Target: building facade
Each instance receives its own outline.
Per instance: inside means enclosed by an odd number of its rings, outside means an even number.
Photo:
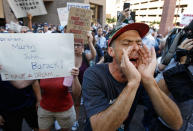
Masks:
[[[135,11],[136,13],[136,21],[138,22],[153,23],[160,23],[162,17],[162,13],[164,4],[164,0],[125,0],[125,1],[130,3],[131,5],[131,10]],[[191,0],[176,0],[176,2],[170,4],[175,4],[175,8],[174,15],[173,23],[180,22],[180,15],[183,13],[188,13],[189,10],[193,7],[192,4],[193,4]],[[170,0],[165,0],[166,2]],[[191,13],[190,11],[189,13]]]
[[[91,8],[92,11],[93,9],[93,14],[92,21],[94,22],[98,22],[103,25],[105,25],[106,13],[106,0],[43,0],[47,11],[48,13],[47,15],[35,16],[33,18],[33,22],[38,23],[42,23],[46,22],[50,24],[60,25],[58,24],[60,24],[58,16],[57,9],[58,8],[66,7],[67,6],[67,2],[84,3],[90,4]],[[14,13],[10,14],[11,11],[8,10],[7,6],[9,6],[8,3],[4,2],[6,4],[2,5],[4,6],[3,11],[4,9],[4,19],[9,23],[11,21],[15,21],[16,17],[15,19],[14,16],[10,17]],[[3,1],[8,1],[6,0],[1,0],[0,2]],[[24,20],[25,21],[26,21],[25,17]],[[2,10],[1,6],[0,7]],[[2,17],[1,20],[3,19]],[[6,5],[6,9],[5,7]]]

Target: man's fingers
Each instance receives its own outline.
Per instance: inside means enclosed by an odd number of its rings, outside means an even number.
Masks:
[[[145,55],[149,55],[149,50],[146,45],[143,45],[143,48],[145,52]]]
[[[189,47],[193,45],[193,41],[190,41],[190,42],[184,45],[184,49],[188,50],[189,49],[191,48]]]
[[[139,52],[138,65],[139,65],[143,63],[142,59],[142,55],[140,51]]]
[[[180,44],[179,48],[183,48],[184,49],[186,45],[192,41],[193,41],[193,39],[186,39]]]
[[[191,50],[193,48],[193,44],[187,48],[187,50]]]
[[[140,49],[140,50],[142,57],[147,58],[148,54],[146,52],[145,45],[141,48]]]
[[[122,68],[124,63],[125,63],[125,59],[126,51],[125,49],[122,49],[123,53],[121,63]]]
[[[145,64],[146,62],[146,57],[145,59],[144,55],[140,49],[139,53],[140,57],[140,62],[141,60],[140,64]]]
[[[142,60],[143,64],[147,64],[149,61],[150,55],[151,55],[146,45],[142,45],[144,46],[141,48],[140,48],[139,52],[142,58]]]

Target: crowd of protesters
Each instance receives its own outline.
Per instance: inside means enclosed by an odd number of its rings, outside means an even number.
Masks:
[[[58,126],[60,130],[66,131],[71,130],[78,130],[79,127],[80,107],[83,103],[84,113],[86,117],[84,124],[86,131],[95,130],[104,130],[108,131],[113,130],[129,130],[130,122],[138,104],[145,105],[145,109],[142,123],[146,131],[172,131],[176,130],[185,131],[192,131],[193,129],[193,51],[193,37],[186,37],[178,41],[177,49],[186,52],[179,57],[176,52],[167,64],[163,63],[163,55],[169,40],[168,39],[171,35],[171,31],[165,36],[157,33],[157,29],[151,28],[145,24],[139,23],[123,23],[127,16],[127,10],[123,10],[121,18],[118,21],[116,26],[112,28],[107,25],[103,27],[99,24],[91,24],[91,30],[87,33],[88,44],[83,45],[79,43],[74,43],[75,61],[75,67],[72,67],[71,77],[43,79],[39,80],[5,81],[0,80],[0,128],[6,131],[21,131],[23,118],[33,130],[48,131],[53,127],[54,123]],[[28,26],[23,26],[23,22],[18,22],[22,27],[20,32],[13,31],[6,25],[0,27],[0,33],[66,33],[66,27],[46,23],[38,24],[32,24],[32,16],[28,14]],[[63,85],[65,79],[73,79],[71,85]],[[190,35],[193,35],[193,21],[189,28]],[[178,31],[175,35],[177,38]]]

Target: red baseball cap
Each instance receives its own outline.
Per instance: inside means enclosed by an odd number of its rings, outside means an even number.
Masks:
[[[122,27],[120,27],[117,29],[111,32],[113,33],[109,36],[108,45],[109,47],[111,43],[114,39],[115,39],[120,35],[125,32],[129,30],[134,30],[138,31],[138,32],[142,39],[146,34],[147,34],[149,30],[149,26],[147,24],[141,23],[131,23],[133,24],[129,24]]]

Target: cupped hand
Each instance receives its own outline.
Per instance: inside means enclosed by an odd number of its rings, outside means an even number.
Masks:
[[[139,54],[140,54],[139,58],[138,67],[138,71],[139,71],[141,75],[142,81],[145,80],[147,80],[147,78],[152,78],[154,74],[157,62],[156,61],[156,55],[154,47],[152,47],[150,51],[148,49],[146,45],[144,45],[141,49],[140,47]]]
[[[137,82],[140,82],[141,78],[141,76],[137,69],[136,68],[131,62],[129,59],[129,57],[132,51],[133,47],[132,46],[128,47],[125,51],[125,49],[123,49],[123,53],[121,63],[120,67],[121,66],[122,71],[127,79],[128,81],[132,81],[133,80]]]

